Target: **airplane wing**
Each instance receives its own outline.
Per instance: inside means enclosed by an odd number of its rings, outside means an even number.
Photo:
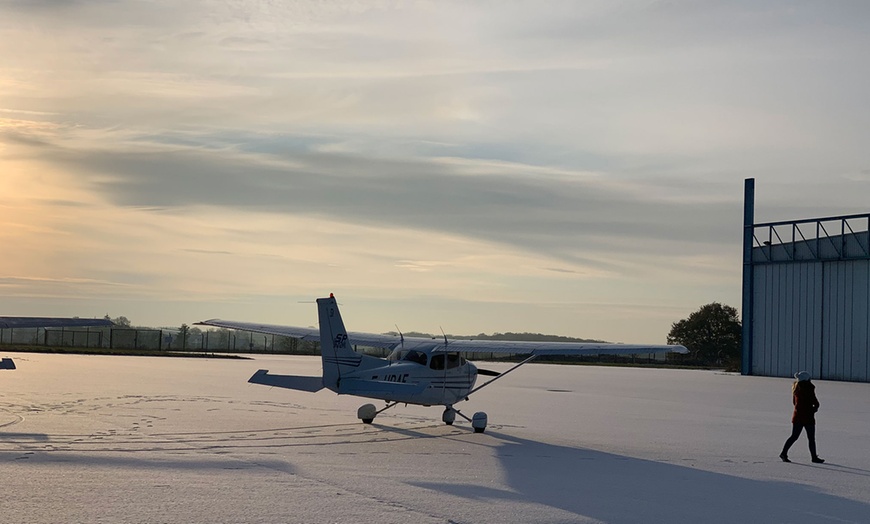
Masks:
[[[630,355],[673,352],[680,353],[689,353],[686,347],[679,345],[650,345],[572,342],[535,342],[513,341],[477,340],[445,340],[437,347],[432,349],[432,353],[461,352],[471,359],[475,353],[484,354],[494,354],[492,353],[528,355],[528,357],[519,362],[505,372],[497,373],[486,371],[485,375],[493,374],[494,378],[476,387],[469,392],[468,396],[500,379],[525,364],[542,355],[590,356],[597,355]]]
[[[110,320],[104,319],[72,318],[46,317],[22,317],[0,316],[0,329],[15,328],[78,327],[88,327],[111,326],[115,325]]]
[[[198,325],[202,325],[247,331],[258,333],[296,338],[301,340],[320,341],[320,328],[286,326],[233,321],[227,321],[219,319],[212,319],[195,323]],[[356,332],[347,332],[348,340],[353,345],[382,348],[391,350],[400,345],[403,340],[397,335],[384,335]]]
[[[348,338],[352,345],[383,348],[391,350],[403,344],[406,349],[433,347],[432,352],[437,353],[455,352],[489,354],[568,355],[597,355],[610,354],[621,355],[663,353],[669,352],[688,353],[687,348],[677,345],[649,345],[573,342],[540,342],[448,339],[446,345],[443,339],[435,338],[405,337],[404,342],[400,336],[357,332],[348,332]],[[196,324],[290,337],[305,340],[320,341],[320,332],[316,327],[298,327],[211,319]]]
[[[446,344],[442,342],[437,348],[433,349],[432,353],[460,352],[468,354],[481,353],[517,354],[536,355],[572,355],[576,356],[589,355],[626,355],[674,352],[679,353],[688,353],[687,349],[680,345],[649,345],[575,342],[537,342],[482,340],[448,340]]]

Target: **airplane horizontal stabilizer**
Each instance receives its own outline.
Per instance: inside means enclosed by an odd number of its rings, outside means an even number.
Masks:
[[[2,358],[2,360],[0,360],[0,369],[7,369],[11,370],[16,369],[14,362],[11,358]]]
[[[283,375],[269,375],[267,370],[260,369],[247,381],[250,383],[310,392],[315,392],[323,389],[322,378],[320,377]]]

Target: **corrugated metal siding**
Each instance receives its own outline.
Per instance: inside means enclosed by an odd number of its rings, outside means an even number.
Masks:
[[[855,263],[856,270],[853,290],[855,301],[859,304],[863,304],[863,309],[859,307],[854,308],[852,312],[852,332],[853,336],[852,369],[852,380],[870,382],[870,326],[870,277],[870,261],[863,261],[863,268],[861,263]]]
[[[870,264],[870,260],[848,260],[765,264],[753,266],[754,281],[752,334],[753,338],[752,374],[787,377],[800,370],[807,370],[816,378],[858,381],[870,381]]]
[[[829,292],[825,297],[825,331],[822,374],[825,378],[856,381],[868,381],[868,354],[870,350],[867,325],[870,317],[870,260],[825,263],[825,278]]]

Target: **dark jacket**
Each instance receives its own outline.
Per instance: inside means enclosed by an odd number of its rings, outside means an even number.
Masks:
[[[809,381],[798,381],[793,388],[793,398],[794,410],[792,418],[792,422],[806,426],[815,424],[814,414],[818,409],[820,405],[815,394],[815,386]]]

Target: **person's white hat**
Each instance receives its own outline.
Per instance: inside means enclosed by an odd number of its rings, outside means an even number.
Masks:
[[[794,374],[795,379],[799,381],[809,381],[810,379],[810,374],[805,371],[801,371]]]

